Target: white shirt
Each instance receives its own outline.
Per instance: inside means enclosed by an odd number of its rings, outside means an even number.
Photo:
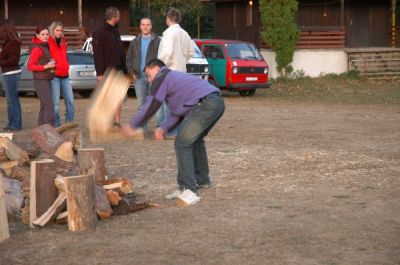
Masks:
[[[186,72],[186,64],[189,59],[193,56],[194,52],[192,41],[189,35],[186,31],[181,28],[179,24],[173,24],[163,32],[163,36],[160,43],[158,54],[158,59],[162,60],[166,65],[170,69],[183,72]]]

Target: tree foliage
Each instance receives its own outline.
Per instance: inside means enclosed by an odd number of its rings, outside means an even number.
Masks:
[[[261,36],[264,40],[276,53],[276,59],[278,71],[284,76],[286,72],[290,72],[292,69],[290,65],[293,59],[295,47],[299,37],[299,30],[295,21],[295,17],[298,7],[298,2],[295,0],[260,0],[260,8],[262,28]]]

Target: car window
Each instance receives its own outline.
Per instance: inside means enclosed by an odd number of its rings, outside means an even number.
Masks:
[[[218,45],[204,45],[203,52],[203,53],[206,58],[217,59],[224,59],[225,57],[222,48],[222,46]]]
[[[29,54],[22,54],[20,57],[19,65],[20,67],[24,66],[26,62],[29,57]]]
[[[204,58],[203,55],[198,47],[195,43],[196,42],[192,41],[194,49],[194,53],[193,58]]]
[[[252,44],[244,43],[234,43],[232,44],[227,44],[225,45],[227,49],[228,55],[233,59],[254,60],[262,60],[262,58],[260,54],[256,48]]]
[[[94,64],[94,60],[92,55],[88,53],[68,53],[68,58],[70,66],[71,65],[85,65]]]

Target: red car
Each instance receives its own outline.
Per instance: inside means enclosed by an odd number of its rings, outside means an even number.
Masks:
[[[199,47],[209,63],[210,71],[209,81],[218,87],[230,91],[237,91],[243,96],[250,96],[254,95],[257,89],[270,87],[270,83],[268,81],[268,65],[254,45],[246,42],[233,40],[205,39],[195,39],[196,43]]]

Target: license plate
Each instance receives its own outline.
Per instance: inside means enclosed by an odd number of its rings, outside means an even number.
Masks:
[[[246,81],[256,81],[259,79],[256,77],[246,77]]]
[[[95,76],[94,71],[78,71],[78,76],[83,77],[93,77]]]

